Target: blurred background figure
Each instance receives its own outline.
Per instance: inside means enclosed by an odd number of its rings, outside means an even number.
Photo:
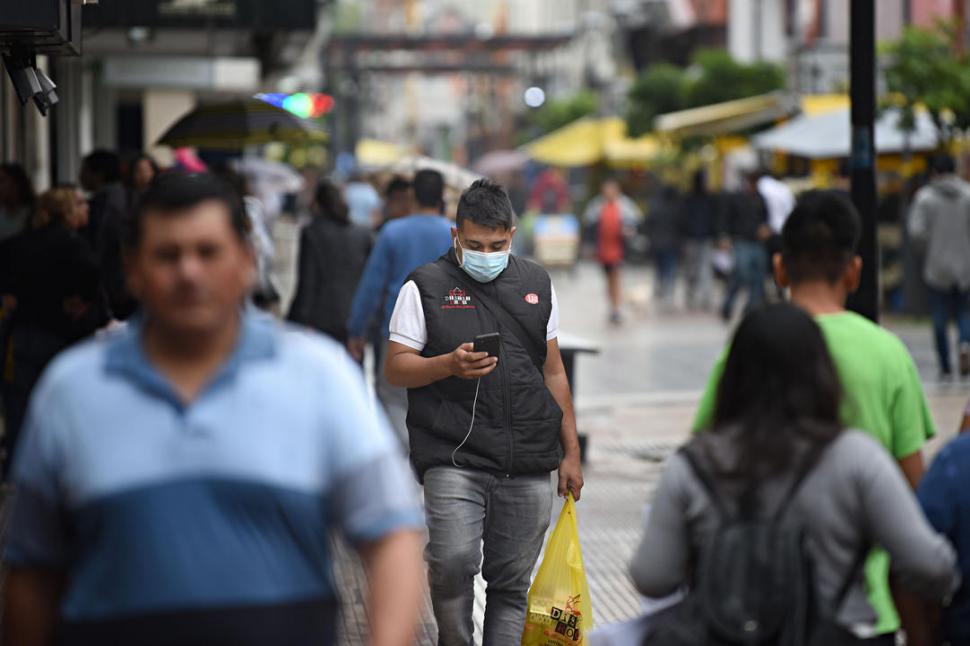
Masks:
[[[27,230],[10,240],[11,270],[9,285],[14,310],[9,325],[9,360],[3,386],[5,421],[3,444],[9,466],[26,410],[27,402],[42,372],[54,356],[71,344],[91,334],[106,322],[100,291],[99,267],[92,249],[77,232],[87,223],[88,205],[78,190],[71,185],[48,190],[39,197],[36,210]]]
[[[140,197],[159,173],[160,169],[154,158],[146,153],[141,153],[134,158],[130,163],[128,170],[128,180],[127,184],[129,203],[129,209],[133,208]]]
[[[527,203],[527,210],[545,214],[556,214],[569,212],[571,208],[571,202],[568,185],[565,178],[564,173],[561,169],[551,167],[542,171],[535,180],[529,195]]]
[[[32,182],[23,167],[19,164],[5,163],[0,165],[0,242],[20,233],[26,226],[33,211],[35,196]]]
[[[680,258],[682,240],[681,233],[686,219],[683,200],[675,187],[665,183],[651,202],[646,223],[646,229],[655,266],[655,296],[662,311],[668,311],[673,308],[678,266]]]
[[[932,162],[932,181],[917,193],[909,217],[908,228],[913,239],[925,252],[923,276],[928,287],[939,370],[942,377],[949,378],[952,374],[949,333],[950,320],[956,321],[959,340],[959,369],[961,377],[970,377],[970,185],[956,174],[954,159],[948,155],[937,155]]]
[[[383,206],[383,218],[381,227],[389,221],[409,215],[414,209],[414,197],[411,182],[399,176],[394,176],[387,184],[385,188],[385,196]]]
[[[289,310],[288,319],[327,334],[344,345],[348,342],[347,324],[355,291],[359,282],[372,245],[372,236],[369,229],[350,223],[347,206],[338,187],[326,178],[318,182],[312,222],[301,231],[300,238],[296,294]]]
[[[352,223],[372,229],[377,228],[382,221],[381,208],[382,202],[376,190],[360,173],[355,171],[350,177],[344,189],[344,197],[349,209],[349,216]]]
[[[729,197],[719,230],[722,248],[731,248],[734,258],[733,271],[721,310],[722,319],[729,322],[733,316],[735,301],[741,291],[747,291],[747,300],[744,311],[749,311],[763,302],[765,297],[765,282],[768,276],[768,258],[765,244],[772,234],[768,222],[768,211],[757,187],[757,174],[747,174],[741,191]]]
[[[625,254],[626,240],[633,235],[638,222],[642,217],[642,213],[633,201],[624,195],[619,184],[615,179],[609,178],[602,183],[600,195],[592,200],[587,207],[584,218],[585,225],[595,232],[596,256],[605,273],[607,281],[607,294],[610,306],[609,321],[616,326],[622,322],[622,283],[620,274]]]
[[[699,170],[693,175],[691,190],[685,199],[683,224],[682,229],[684,236],[684,272],[687,288],[687,309],[705,311],[710,307],[713,300],[714,274],[713,259],[715,223],[718,216],[719,203],[717,197],[708,191],[706,172]]]

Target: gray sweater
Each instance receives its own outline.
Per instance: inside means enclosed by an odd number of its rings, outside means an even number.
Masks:
[[[823,600],[832,601],[863,546],[875,543],[884,547],[891,555],[893,571],[907,587],[930,600],[940,601],[949,596],[959,585],[954,549],[930,528],[897,465],[875,440],[859,431],[846,431],[830,445],[793,499],[786,518],[803,522],[808,534],[808,547],[816,568],[817,589]],[[676,454],[670,459],[656,493],[645,534],[629,568],[638,591],[649,597],[664,597],[686,585],[692,566],[689,560],[692,549],[696,552],[714,533],[719,522],[708,497],[683,456]],[[876,616],[865,596],[862,571],[859,575],[839,613],[839,624],[863,634],[875,624]],[[730,433],[717,433],[704,438],[719,460],[728,466],[736,454]],[[792,475],[766,481],[761,489],[764,503],[773,510],[789,487]]]
[[[916,194],[909,218],[909,230],[915,241],[925,245],[925,255],[924,278],[928,285],[939,290],[947,290],[956,287],[964,291],[970,289],[970,185],[958,177],[951,175],[942,177],[922,189]]]

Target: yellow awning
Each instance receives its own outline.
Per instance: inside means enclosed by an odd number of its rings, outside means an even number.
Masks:
[[[620,117],[597,118],[586,117],[571,123],[524,146],[523,150],[534,160],[547,165],[562,167],[576,167],[592,165],[603,161],[618,166],[632,166],[646,164],[659,152],[660,146],[656,139],[649,135],[634,139],[626,137],[626,122]]]
[[[771,122],[791,115],[799,111],[798,101],[793,97],[783,93],[774,93],[659,115],[655,121],[655,131],[682,137],[693,136],[716,136],[740,131],[758,125]]]
[[[848,95],[842,94],[821,94],[817,95],[804,95],[800,97],[801,112],[808,116],[814,116],[846,109],[850,107],[850,101]]]
[[[393,163],[404,157],[407,153],[403,148],[395,144],[374,139],[365,138],[358,141],[355,150],[357,162],[360,166],[369,167],[382,167]]]

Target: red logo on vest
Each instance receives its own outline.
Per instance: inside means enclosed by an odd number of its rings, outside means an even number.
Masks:
[[[525,301],[530,304],[534,305],[538,304],[540,299],[538,295],[534,293],[530,293],[525,296]]]

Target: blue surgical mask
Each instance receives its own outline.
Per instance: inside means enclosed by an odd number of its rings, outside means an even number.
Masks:
[[[510,251],[489,252],[489,253],[466,250],[462,248],[456,236],[455,241],[456,251],[461,248],[461,259],[460,266],[467,274],[480,283],[488,283],[496,279],[508,266]]]

